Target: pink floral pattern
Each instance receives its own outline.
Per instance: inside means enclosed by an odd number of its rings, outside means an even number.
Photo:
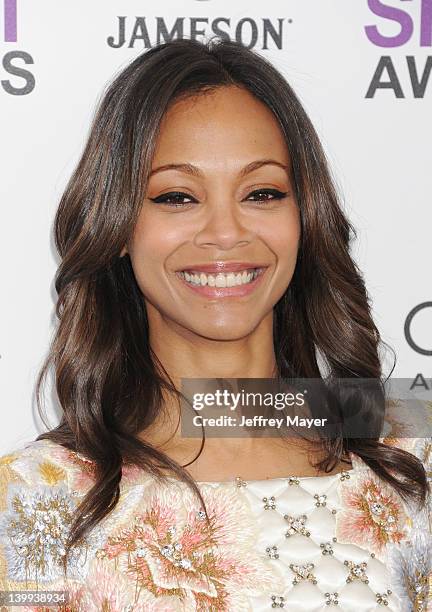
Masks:
[[[120,573],[116,571],[110,564],[103,560],[96,558],[91,561],[89,573],[86,582],[66,581],[62,580],[50,584],[50,590],[67,591],[67,603],[57,606],[56,612],[172,612],[177,609],[170,598],[155,598],[148,592],[141,593],[140,601],[132,604],[136,595],[132,584]],[[53,607],[33,606],[24,606],[22,612],[52,612]]]
[[[377,478],[374,473],[369,470],[364,469],[357,472],[356,476],[340,483],[340,492],[342,509],[337,518],[336,527],[336,537],[340,543],[354,543],[371,551],[379,558],[383,558],[382,554],[387,543],[399,543],[406,535],[409,520],[402,502],[393,489]]]
[[[148,492],[148,502],[145,509],[135,516],[133,524],[118,528],[116,535],[110,536],[105,546],[97,553],[99,557],[117,561],[119,568],[135,582],[137,590],[143,588],[153,594],[155,598],[172,597],[180,599],[185,610],[210,611],[241,610],[245,604],[245,596],[259,594],[274,587],[277,582],[274,574],[255,552],[254,545],[257,535],[247,517],[247,506],[235,493],[231,486],[222,492],[209,486],[201,488],[211,521],[207,523],[204,513],[191,493],[177,490],[175,483],[168,486],[156,484]]]
[[[76,572],[71,571],[67,580],[60,578],[54,561],[40,583],[30,580],[26,587],[69,591],[70,602],[56,608],[59,612],[250,612],[251,598],[258,597],[266,605],[282,601],[287,577],[273,555],[267,553],[257,524],[252,517],[252,504],[264,502],[265,498],[249,502],[234,482],[199,485],[208,513],[209,523],[197,497],[189,487],[171,477],[165,482],[158,482],[134,466],[124,464],[119,503],[100,523],[85,548],[85,563],[76,558]],[[30,509],[46,512],[39,499],[44,499],[56,515],[60,532],[64,535],[68,531],[73,506],[93,485],[96,477],[93,461],[49,441],[40,441],[0,458],[0,532],[19,537],[26,533],[24,519],[28,520]],[[416,550],[411,550],[412,527],[423,525],[422,539],[427,531],[426,522],[421,523],[419,513],[405,505],[394,489],[377,477],[359,457],[351,453],[352,470],[335,479],[334,498],[326,501],[334,516],[336,557],[337,544],[356,545],[386,563],[388,551],[393,549],[394,567],[398,567],[400,554],[408,558],[407,548],[414,560]],[[18,548],[0,542],[0,589],[20,589],[22,554]],[[429,473],[432,450],[431,441],[409,440],[404,443],[391,439],[395,446],[415,450]],[[50,510],[35,523],[35,530],[53,538],[53,550],[61,550],[55,530],[47,531]],[[70,512],[59,512],[54,503],[61,494],[71,505]],[[411,576],[415,559],[393,582],[403,585],[407,574]],[[37,607],[22,608],[30,612],[51,612],[52,608]],[[307,519],[312,522],[326,504],[311,512]],[[289,490],[300,482],[292,477],[287,485]],[[323,551],[328,551],[334,545],[330,540],[324,544]],[[269,520],[278,516],[278,512],[268,509]],[[22,508],[15,500],[23,499]],[[424,576],[429,571],[425,561]]]

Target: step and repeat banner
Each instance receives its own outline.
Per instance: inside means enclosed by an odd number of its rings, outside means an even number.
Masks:
[[[394,348],[398,360],[392,376],[410,378],[417,387],[432,388],[432,209],[431,204],[432,178],[432,0],[269,0],[265,3],[254,0],[92,0],[0,0],[1,215],[2,285],[0,353],[1,405],[0,452],[7,452],[21,442],[34,438],[43,428],[35,410],[34,385],[55,325],[53,276],[59,263],[52,238],[52,222],[60,196],[81,153],[96,105],[106,84],[124,66],[153,45],[180,36],[202,40],[215,36],[238,40],[272,61],[284,74],[304,104],[322,140],[345,209],[359,234],[352,250],[367,282],[375,319],[384,340]],[[52,426],[57,424],[58,415],[53,385],[46,387],[45,398]],[[384,353],[384,370],[389,373],[392,365],[391,353]]]

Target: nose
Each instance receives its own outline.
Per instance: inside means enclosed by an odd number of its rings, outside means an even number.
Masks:
[[[228,250],[251,242],[255,233],[250,225],[250,219],[248,224],[244,216],[235,203],[228,199],[223,202],[219,202],[208,206],[204,224],[194,237],[194,245],[201,247],[205,247],[209,246],[216,247],[222,250]]]

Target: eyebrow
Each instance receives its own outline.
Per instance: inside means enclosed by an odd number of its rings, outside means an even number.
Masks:
[[[149,178],[157,173],[168,170],[177,170],[193,176],[202,178],[204,176],[201,170],[197,167],[189,163],[173,163],[169,164],[165,164],[154,169],[149,173]],[[243,167],[238,174],[242,177],[266,165],[275,165],[289,172],[289,166],[273,159],[260,159],[252,162]]]

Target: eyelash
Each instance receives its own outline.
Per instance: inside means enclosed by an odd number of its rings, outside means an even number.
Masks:
[[[161,195],[155,198],[150,198],[151,201],[157,204],[165,204],[169,206],[175,207],[179,207],[186,206],[195,202],[181,203],[171,203],[167,201],[170,198],[177,197],[194,199],[186,193],[174,191],[176,192],[169,192]],[[250,193],[248,197],[255,194],[268,194],[274,196],[270,199],[260,200],[253,200],[256,202],[264,202],[264,204],[276,200],[280,200],[287,196],[289,192],[282,192],[278,190],[274,189],[259,189]]]

